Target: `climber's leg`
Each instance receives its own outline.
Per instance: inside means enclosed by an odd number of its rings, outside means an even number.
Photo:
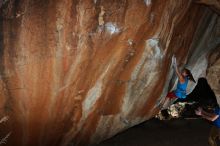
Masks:
[[[167,109],[169,106],[171,101],[174,101],[172,100],[177,98],[175,94],[173,93],[175,92],[169,92],[166,97],[160,104],[160,106],[159,104],[160,109]]]
[[[166,97],[166,98],[163,105],[162,109],[167,109],[171,100],[171,99]]]

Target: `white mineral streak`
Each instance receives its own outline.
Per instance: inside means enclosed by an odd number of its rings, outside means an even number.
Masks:
[[[82,104],[82,114],[83,114],[81,119],[80,120],[79,125],[78,123],[77,128],[74,128],[74,125],[73,128],[69,130],[65,137],[68,137],[67,141],[74,137],[74,133],[76,133],[80,131],[83,127],[82,127],[86,121],[85,120],[88,116],[88,115],[94,111],[96,102],[100,97],[102,92],[103,87],[105,87],[105,77],[107,76],[108,72],[111,72],[111,67],[114,68],[115,62],[113,61],[117,60],[113,58],[111,62],[107,65],[106,66],[103,70],[103,72],[100,76],[100,77],[95,84],[88,92],[83,103]],[[66,143],[65,141],[64,143]]]
[[[102,78],[100,78],[96,83],[93,88],[91,88],[86,96],[85,101],[83,104],[83,108],[85,112],[86,115],[90,110],[93,105],[94,105],[97,100],[101,95],[102,91]]]
[[[11,134],[11,132],[9,133],[4,137],[1,139],[0,140],[0,145],[5,144],[7,144],[7,142]]]
[[[67,11],[65,8],[65,10],[61,9],[65,6],[63,5],[59,5],[58,7],[58,11],[56,13],[57,18],[56,21],[56,33],[55,37],[56,39],[55,56],[57,56],[53,58],[53,62],[54,62],[52,67],[54,71],[53,74],[53,87],[52,97],[50,99],[50,104],[48,110],[49,108],[49,113],[52,113],[52,108],[53,110],[56,100],[57,92],[55,91],[58,91],[60,87],[61,82],[60,75],[61,77],[61,73],[62,61],[61,63],[60,59],[63,53],[64,44],[63,34],[64,36],[63,31],[65,23],[64,18]],[[51,114],[50,116],[52,116]]]
[[[120,28],[114,23],[110,22],[107,22],[105,25],[105,30],[111,34],[112,36],[112,34],[116,34],[120,32]]]
[[[150,18],[150,23],[153,23],[154,22],[154,18],[155,16],[153,12],[152,14],[151,12],[150,16],[149,20]]]
[[[132,46],[133,44],[133,40],[132,39],[128,39],[128,41],[127,41],[129,46]]]
[[[103,116],[101,117],[98,123],[98,125],[95,132],[94,133],[92,139],[91,137],[91,141],[92,143],[96,143],[100,142],[100,139],[107,139],[120,132],[121,131],[123,131],[139,123],[141,122],[139,121],[146,121],[142,118],[135,118],[131,121],[133,122],[123,122],[127,119],[123,119],[120,114],[116,114],[118,115],[113,115]]]
[[[103,86],[105,86],[104,83],[104,79],[110,68],[112,64],[112,62],[107,65],[103,72],[100,76],[100,77],[95,84],[88,92],[83,103],[82,104],[82,114],[83,114],[81,119],[80,120],[79,124],[78,124],[76,129],[75,130],[74,125],[72,129],[68,130],[70,131],[64,136],[70,138],[75,134],[73,133],[77,133],[77,131],[81,130],[82,127],[85,121],[85,120],[92,111],[93,113],[93,108],[96,102],[99,98],[101,95]],[[67,141],[63,142],[66,143],[66,142]]]
[[[101,10],[99,14],[98,21],[100,26],[103,25],[104,25],[104,17],[105,11],[103,6],[99,7],[101,8]]]
[[[87,48],[86,48],[84,43],[85,43],[87,38],[85,36],[81,36],[79,33],[79,38],[76,55],[75,61],[71,64],[70,70],[68,72],[66,76],[67,76],[67,77],[64,82],[65,84],[64,86],[59,88],[57,91],[57,92],[61,91],[67,87],[71,84],[72,84],[72,81],[77,80],[75,79],[79,77],[75,74],[78,74],[78,70],[80,65],[81,65],[84,60],[83,58],[88,52]]]
[[[0,119],[0,123],[4,123],[4,122],[8,121],[9,117],[10,116],[4,116],[4,117]]]
[[[146,42],[149,47],[152,48],[152,51],[150,52],[152,57],[158,58],[162,58],[164,54],[161,52],[161,49],[159,45],[159,39],[155,38],[153,38],[146,41]]]
[[[94,133],[92,138],[91,139],[92,142],[97,143],[102,139],[104,138],[105,139],[109,138],[113,135],[117,134],[119,131],[123,130],[126,125],[121,122],[120,119],[120,114],[116,114],[118,115],[114,115],[102,116],[101,117],[98,123],[98,127],[97,125],[96,130]],[[106,137],[103,137],[104,136]]]
[[[68,51],[72,50],[71,49],[70,45],[66,45],[66,50]]]
[[[157,39],[150,39],[146,41],[145,48],[141,58],[139,62],[134,69],[133,73],[131,75],[131,82],[128,82],[128,83],[125,96],[123,99],[123,103],[122,108],[123,117],[125,117],[132,111],[134,107],[137,108],[137,107],[142,108],[143,104],[145,103],[147,98],[150,91],[157,81],[157,75],[158,75],[160,71],[159,64],[163,57],[163,52],[161,48],[159,46],[159,40]],[[139,106],[134,106],[134,104],[136,105],[137,104]]]
[[[144,1],[146,5],[147,6],[151,5],[151,0],[144,0]]]
[[[154,108],[152,110],[157,107],[158,107],[159,104],[163,101],[162,99],[166,97],[166,96],[169,91],[169,87],[170,83],[172,83],[172,87],[171,87],[170,91],[174,90],[175,87],[177,83],[177,80],[174,80],[173,82],[172,78],[174,74],[175,70],[174,72],[173,66],[172,68],[174,56],[172,56],[171,61],[170,68],[168,73],[166,77],[166,81],[167,81],[165,84],[162,92],[160,98],[158,98],[157,103],[156,103]]]
[[[89,90],[85,98],[85,100],[82,105],[83,107],[83,117],[87,117],[90,112],[92,112],[92,109],[96,102],[98,100],[102,93],[103,84],[103,80],[109,70],[109,69],[111,65],[109,64],[104,71],[93,87]]]

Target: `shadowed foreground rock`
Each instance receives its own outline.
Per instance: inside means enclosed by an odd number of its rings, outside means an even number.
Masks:
[[[208,141],[208,137],[210,128],[210,124],[206,121],[201,119],[193,120],[175,119],[167,121],[161,121],[153,119],[150,120],[137,126],[135,126],[123,132],[118,134],[112,138],[109,139],[95,146],[187,146],[209,146]]]
[[[171,65],[171,58],[175,54],[179,63],[183,66],[185,64],[192,70],[196,79],[201,76],[205,76],[210,53],[218,52],[217,46],[219,45],[220,23],[218,15],[204,6],[187,0],[84,0],[22,0],[0,0],[0,109],[0,115],[10,117],[6,125],[1,127],[1,134],[12,132],[6,145],[15,146],[47,146],[86,145],[99,142],[114,135],[119,132],[148,119],[158,112],[157,105],[160,101],[173,86],[175,79]]]

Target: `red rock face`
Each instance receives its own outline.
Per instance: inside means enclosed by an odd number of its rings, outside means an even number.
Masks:
[[[186,63],[192,54],[193,50],[192,44],[199,25],[203,23],[207,14],[214,15],[204,7],[185,0],[174,1],[170,0],[94,0],[65,0],[61,1],[55,0],[26,0],[22,1],[6,0],[1,2],[0,39],[0,82],[1,116],[7,115],[10,117],[4,128],[4,133],[12,132],[6,144],[13,146],[65,146],[69,144],[78,145],[87,145],[91,143],[96,143],[132,126],[148,119],[157,113],[157,105],[161,98],[165,96],[172,76],[171,59],[175,53],[179,62]]]

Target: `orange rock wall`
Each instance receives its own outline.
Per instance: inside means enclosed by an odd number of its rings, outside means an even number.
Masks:
[[[170,88],[169,84],[172,77],[171,58],[175,54],[179,63],[185,64],[189,58],[193,49],[191,46],[198,27],[208,12],[204,6],[198,5],[190,0],[85,0],[22,0],[6,0],[1,2],[0,39],[0,112],[2,116],[6,115],[10,117],[8,122],[4,127],[3,133],[12,132],[6,145],[15,146],[47,146],[86,145],[90,143],[96,143],[112,136],[119,132],[148,119],[157,112],[157,104]]]

